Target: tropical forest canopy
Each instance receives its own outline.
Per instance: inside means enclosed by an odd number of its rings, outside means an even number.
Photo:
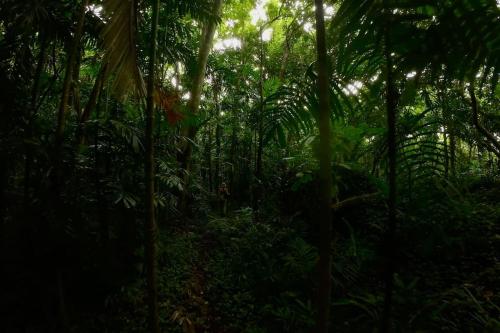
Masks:
[[[3,282],[0,287],[0,332],[318,332],[500,332],[500,2],[489,0],[0,0],[0,239]]]

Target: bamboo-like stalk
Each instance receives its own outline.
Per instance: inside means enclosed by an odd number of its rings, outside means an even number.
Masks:
[[[155,333],[160,333],[159,320],[158,300],[157,263],[157,226],[155,218],[154,195],[155,181],[154,154],[154,137],[153,133],[154,123],[154,92],[157,52],[158,27],[160,4],[159,0],[152,0],[152,14],[149,63],[149,75],[147,85],[146,112],[145,149],[145,182],[146,186],[145,201],[145,256],[147,276],[147,285],[149,313],[149,322],[150,332]]]
[[[320,196],[319,227],[320,231],[319,248],[319,260],[318,264],[319,272],[319,283],[317,301],[317,313],[316,332],[321,333],[328,333],[330,314],[331,288],[331,269],[332,215],[331,202],[333,181],[331,165],[332,154],[331,149],[331,137],[329,89],[327,50],[326,45],[323,0],[315,0],[316,32],[317,61],[318,79],[319,103],[319,124],[318,122],[320,136],[319,153],[318,157],[320,166],[319,176],[320,180]]]

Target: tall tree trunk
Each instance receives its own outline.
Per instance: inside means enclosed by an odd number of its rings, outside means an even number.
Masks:
[[[231,137],[231,144],[229,162],[231,166],[231,169],[229,179],[229,191],[232,192],[234,188],[235,180],[235,172],[236,160],[235,162],[236,153],[237,137],[236,128],[237,124],[233,122],[233,125]]]
[[[108,247],[109,243],[109,221],[107,217],[107,210],[105,197],[101,181],[102,177],[100,170],[100,156],[99,149],[100,127],[100,116],[101,100],[99,97],[96,107],[96,118],[97,120],[94,135],[94,169],[95,197],[98,204],[97,217],[100,227],[100,236],[102,244],[106,254],[109,255],[109,251]]]
[[[42,32],[40,36],[40,49],[32,87],[30,109],[28,116],[26,136],[29,141],[33,135],[32,120],[36,111],[40,87],[40,80],[47,58],[48,39],[46,33]],[[29,142],[26,146],[24,176],[24,203],[27,204],[29,195],[29,190],[31,183],[31,172],[33,161],[33,151]]]
[[[81,46],[79,45],[76,53],[76,57],[75,66],[73,69],[73,77],[71,87],[73,106],[77,117],[81,117],[81,100],[79,82],[80,84],[80,71],[82,56],[81,51]]]
[[[449,174],[449,155],[448,140],[448,136],[446,131],[446,127],[444,127],[445,129],[443,133],[444,154],[445,172],[445,178],[448,178]]]
[[[107,64],[103,64],[98,75],[96,79],[89,99],[80,117],[78,126],[77,137],[77,143],[81,144],[85,144],[85,137],[84,128],[85,123],[89,120],[92,112],[96,107],[100,98],[104,85],[108,67]]]
[[[66,69],[61,99],[57,116],[57,120],[55,136],[53,156],[54,170],[52,176],[52,181],[51,185],[52,195],[51,208],[56,214],[56,221],[60,222],[64,221],[64,209],[61,209],[63,202],[60,194],[63,177],[62,172],[62,158],[65,123],[65,119],[68,112],[68,106],[74,70],[77,62],[78,52],[80,46],[80,42],[83,32],[85,16],[89,0],[82,0],[80,9],[77,18],[77,22],[73,38],[68,49],[66,64]],[[59,291],[58,304],[62,328],[64,332],[69,332],[69,326],[64,295],[63,280],[61,273],[63,263],[59,262],[56,269],[58,287]]]
[[[264,44],[262,35],[263,33],[263,29],[261,26],[260,33],[259,68],[260,73],[259,84],[259,105],[258,126],[256,136],[256,163],[254,176],[253,189],[253,208],[257,215],[254,217],[258,217],[257,211],[258,211],[261,198],[262,170],[263,146],[263,132],[264,110],[264,82],[265,76],[264,70],[265,66],[264,61],[265,61],[264,54]]]
[[[318,79],[319,103],[319,120],[320,144],[318,157],[320,166],[319,174],[320,182],[320,192],[319,227],[320,231],[319,248],[319,260],[318,264],[319,272],[319,281],[317,301],[318,305],[317,313],[316,332],[321,333],[327,333],[329,328],[330,307],[331,293],[331,253],[332,231],[332,217],[331,202],[333,181],[331,165],[331,135],[330,112],[328,66],[323,1],[321,0],[315,0],[316,34],[317,61]]]
[[[218,190],[220,186],[223,181],[221,166],[222,164],[222,157],[221,159],[222,151],[221,143],[222,139],[222,126],[218,123],[217,122],[216,129],[216,135],[215,139],[216,143],[216,150],[215,169],[215,173],[214,184],[216,190]]]
[[[194,115],[198,113],[200,105],[208,58],[212,46],[216,28],[216,20],[210,20],[206,25],[203,30],[196,71],[194,75],[191,90],[191,98],[188,107],[190,113]],[[180,206],[183,211],[187,208],[187,192],[190,179],[189,173],[191,166],[192,144],[197,132],[197,128],[190,126],[182,131],[187,138],[185,144],[178,158],[180,166],[184,171],[184,183],[185,187],[184,192],[181,198]],[[220,15],[223,0],[215,0],[214,3],[212,13],[216,16]]]
[[[469,165],[472,161],[472,155],[474,144],[472,140],[467,144],[469,144],[468,159],[468,163]]]
[[[56,145],[56,150],[55,152],[58,159],[59,157],[60,151],[63,140],[65,125],[65,119],[68,112],[68,104],[72,83],[73,73],[77,60],[80,45],[80,41],[82,36],[86,12],[89,0],[83,0],[81,6],[75,31],[73,41],[68,53],[65,76],[63,83],[63,87],[61,100],[58,113],[55,141]]]
[[[206,146],[206,157],[208,165],[208,172],[207,170],[208,176],[208,182],[209,192],[213,192],[214,188],[213,183],[213,178],[212,157],[212,130],[211,126],[208,126],[208,130]]]
[[[284,82],[286,76],[288,63],[292,50],[292,40],[295,28],[294,27],[295,22],[294,20],[290,26],[289,26],[285,35],[285,39],[283,47],[283,54],[281,66],[279,74],[279,78],[280,82]]]
[[[450,120],[451,123],[448,127],[449,147],[449,159],[451,175],[454,178],[456,174],[456,140],[455,131],[453,123],[453,120]]]
[[[42,32],[40,36],[40,49],[38,57],[37,66],[35,72],[32,90],[31,97],[31,106],[33,111],[36,108],[37,102],[39,96],[40,84],[41,75],[44,69],[48,54],[47,50],[49,45],[49,42],[46,33]]]
[[[445,174],[445,178],[448,178],[449,174],[450,162],[449,154],[448,137],[449,137],[448,130],[448,126],[450,122],[449,116],[448,107],[445,94],[445,89],[444,85],[439,85],[439,91],[438,95],[441,106],[441,111],[443,131],[444,158]]]
[[[389,168],[388,173],[389,190],[388,205],[388,220],[385,244],[385,256],[386,260],[385,275],[385,287],[383,312],[381,322],[381,332],[386,332],[390,331],[390,324],[394,283],[395,257],[394,258],[395,246],[396,218],[396,199],[397,194],[396,171],[397,164],[396,155],[397,151],[396,134],[396,121],[397,95],[395,89],[392,68],[393,64],[391,55],[392,45],[390,38],[390,27],[391,23],[387,16],[384,30],[384,43],[385,41],[384,54],[386,65],[386,103],[388,135],[388,164]],[[384,9],[387,15],[390,15],[387,6],[386,0],[384,2]]]
[[[220,124],[221,108],[220,99],[219,101],[222,83],[219,79],[215,78],[213,86],[213,90],[215,106],[215,118],[216,122],[215,135],[216,150],[215,165],[215,170],[214,185],[217,192],[222,181],[221,172],[221,146],[222,128]]]
[[[157,50],[158,27],[160,3],[160,0],[152,0],[152,24],[151,29],[152,33],[151,38],[149,61],[149,74],[147,86],[146,117],[145,142],[145,182],[146,186],[145,207],[145,235],[145,256],[147,271],[147,280],[149,315],[149,322],[150,332],[155,333],[160,333],[159,320],[158,299],[157,266],[157,227],[155,219],[154,194],[155,175],[154,166],[154,137],[153,133],[154,125],[154,93]]]
[[[286,71],[291,50],[290,43],[289,39],[288,41],[288,36],[286,36],[286,39],[284,43],[284,49],[281,67],[280,70],[279,78],[280,82],[284,82]]]
[[[52,192],[51,208],[55,213],[57,222],[64,222],[64,209],[60,209],[63,203],[60,193],[63,176],[62,173],[62,148],[64,136],[65,122],[66,115],[68,112],[68,106],[73,76],[73,71],[76,66],[81,37],[83,32],[85,16],[89,0],[82,0],[80,9],[78,13],[74,35],[67,52],[66,69],[61,99],[57,116],[57,120],[53,153],[54,169],[52,176],[51,188]],[[69,332],[69,327],[64,296],[63,279],[61,273],[63,264],[59,261],[56,268],[58,289],[59,289],[58,306],[62,328],[64,332]]]

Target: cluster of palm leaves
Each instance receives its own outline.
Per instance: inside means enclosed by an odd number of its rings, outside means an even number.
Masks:
[[[144,48],[140,43],[141,39],[147,39],[147,31],[143,33],[139,23],[148,20],[148,4],[142,1],[134,0],[121,1],[115,0],[105,0],[103,4],[107,18],[106,24],[102,32],[103,45],[105,52],[104,63],[108,63],[110,73],[114,74],[114,90],[119,97],[131,93],[137,96],[145,97],[146,90],[140,58],[145,59]],[[213,18],[211,12],[210,1],[170,1],[162,2],[162,6],[167,10],[162,10],[161,25],[158,42],[159,56],[161,62],[171,64],[180,61],[188,63],[194,56],[185,43],[194,32],[182,21],[184,17],[189,16],[202,22]]]
[[[264,129],[266,140],[275,139],[280,145],[285,146],[287,142],[287,135],[289,134],[296,138],[307,137],[315,134],[315,122],[318,121],[319,107],[319,103],[318,94],[316,86],[317,76],[313,65],[310,65],[303,78],[299,80],[295,80],[287,84],[282,85],[266,98],[265,103],[264,116],[265,120],[264,125]],[[348,110],[352,110],[353,106],[357,102],[353,97],[348,95],[343,87],[347,86],[346,81],[336,76],[331,79],[330,92],[330,100],[332,104],[331,121],[333,122],[344,119]]]
[[[342,1],[334,18],[330,23],[331,85],[332,120],[343,118],[348,109],[348,118],[369,119],[371,114],[380,113],[379,105],[384,84],[385,62],[384,54],[385,38],[389,39],[390,48],[398,94],[399,122],[398,126],[400,173],[415,179],[423,179],[419,173],[444,176],[448,171],[446,137],[452,118],[454,135],[461,135],[464,140],[475,136],[470,117],[470,103],[465,95],[465,87],[471,82],[480,80],[480,89],[494,94],[500,71],[500,10],[495,0],[463,0],[457,1],[435,0],[411,0],[385,1],[368,0],[360,2]],[[310,67],[303,80],[284,85],[266,99],[265,131],[268,138],[275,138],[284,145],[289,132],[307,136],[314,132],[314,119],[318,103],[314,84],[316,79]],[[381,157],[387,152],[386,137],[382,136],[372,142],[374,151]],[[365,85],[353,96],[349,96],[348,82],[360,81]],[[481,115],[493,130],[498,127],[490,119],[495,119],[495,109]],[[434,96],[443,91],[447,94],[448,103]],[[463,88],[461,96],[453,96],[450,89]],[[383,163],[383,159],[379,157],[373,163]],[[441,82],[446,82],[447,86],[443,88]]]
[[[427,70],[436,74],[444,72],[447,76],[462,79],[469,78],[481,71],[487,77],[491,77],[491,73],[498,73],[499,69],[498,54],[500,47],[498,36],[499,31],[497,3],[493,0],[482,0],[478,1],[468,0],[453,1],[439,0],[424,1],[416,0],[400,1],[363,1],[361,5],[345,2],[340,7],[334,21],[331,25],[331,30],[334,41],[343,46],[338,52],[339,70],[355,73],[360,70],[369,74],[378,69],[383,61],[382,53],[383,43],[383,27],[388,21],[390,25],[390,40],[397,73],[403,74],[413,70],[420,72]]]

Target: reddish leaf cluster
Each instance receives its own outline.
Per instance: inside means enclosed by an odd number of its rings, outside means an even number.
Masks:
[[[180,94],[176,91],[166,91],[160,88],[156,88],[154,96],[155,104],[165,111],[167,116],[167,120],[170,125],[175,125],[180,121],[184,119],[184,115],[177,110],[178,104],[181,99]]]

